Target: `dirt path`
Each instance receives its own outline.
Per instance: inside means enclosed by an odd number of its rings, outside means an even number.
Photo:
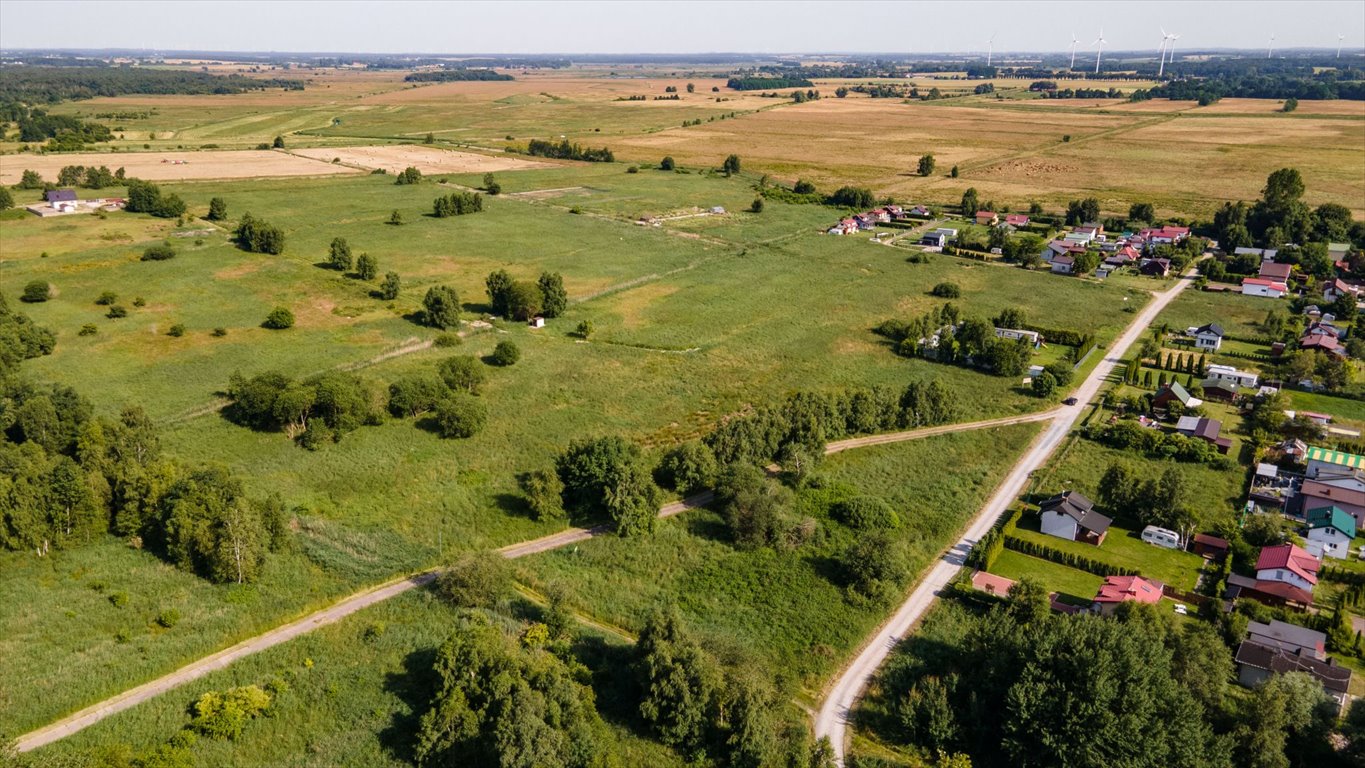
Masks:
[[[429,583],[436,577],[435,569],[396,579],[351,595],[330,606],[190,663],[173,672],[97,703],[20,737],[14,742],[19,752],[28,752],[71,735],[110,716],[227,666],[239,659],[265,650],[342,619],[373,605]],[[946,434],[1056,419],[1059,409],[1040,413],[861,437],[829,443],[826,455],[858,448],[902,442]],[[604,525],[591,528],[570,528],[539,538],[506,546],[497,551],[507,559],[516,559],[558,549],[610,533],[610,528]],[[709,504],[715,496],[707,491],[661,507],[659,517],[665,519]]]
[[[973,544],[986,534],[1013,501],[1021,494],[1033,472],[1043,465],[1071,430],[1083,411],[1083,407],[1063,407],[1035,416],[1051,422],[1020,458],[979,512],[968,524],[962,537],[934,564],[891,618],[870,637],[859,653],[829,689],[814,722],[815,736],[830,738],[839,765],[843,766],[850,713],[869,682],[903,636],[910,632],[932,605],[937,595],[961,569]],[[1158,314],[1192,282],[1194,271],[1193,267],[1184,277],[1146,306],[1107,350],[1105,358],[1072,394],[1082,403],[1090,403],[1118,365],[1127,349],[1138,340]]]

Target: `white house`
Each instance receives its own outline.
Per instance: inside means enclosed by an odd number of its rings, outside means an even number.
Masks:
[[[1256,579],[1260,581],[1281,582],[1311,593],[1318,580],[1320,561],[1302,548],[1290,543],[1262,548],[1256,564]]]
[[[1242,294],[1246,295],[1273,298],[1283,298],[1289,290],[1285,283],[1261,278],[1245,278],[1242,283]]]
[[[1094,511],[1092,502],[1077,492],[1068,490],[1044,501],[1040,505],[1040,529],[1042,533],[1065,539],[1101,545],[1111,523],[1109,518]]]
[[[1192,333],[1195,340],[1195,346],[1199,349],[1209,351],[1216,351],[1220,348],[1224,333],[1220,324],[1212,323],[1196,328]]]
[[[1075,260],[1073,256],[1069,255],[1056,255],[1051,261],[1051,272],[1061,274],[1070,274],[1073,272]]]
[[[1355,518],[1335,506],[1317,508],[1308,513],[1308,528],[1306,547],[1308,551],[1318,550],[1323,557],[1331,557],[1341,559],[1348,557],[1350,545],[1356,531]]]
[[[1256,388],[1258,384],[1258,376],[1255,372],[1243,371],[1238,371],[1235,367],[1217,364],[1208,365],[1206,379],[1214,379],[1244,388]]]

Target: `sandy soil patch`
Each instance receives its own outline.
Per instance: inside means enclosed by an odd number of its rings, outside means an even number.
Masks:
[[[416,167],[425,174],[452,173],[481,173],[545,167],[550,164],[513,157],[490,156],[417,145],[391,145],[387,146],[295,149],[295,154],[329,163],[334,158],[340,158],[342,163],[370,168],[381,168],[396,174],[408,167]]]
[[[25,168],[38,171],[46,180],[54,181],[62,167],[72,165],[122,167],[128,176],[153,181],[165,181],[332,175],[361,173],[356,169],[275,151],[257,150],[235,151],[190,151],[123,153],[83,153],[38,155],[24,154],[0,156],[0,183],[10,185],[19,181]],[[92,197],[99,193],[91,192],[82,195]]]

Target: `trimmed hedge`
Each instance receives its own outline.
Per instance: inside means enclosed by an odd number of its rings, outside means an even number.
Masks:
[[[1347,570],[1343,568],[1324,565],[1319,572],[1319,575],[1322,579],[1350,585],[1365,585],[1365,573]]]
[[[990,571],[1005,545],[1005,538],[1013,535],[1017,528],[1017,523],[1023,510],[1016,508],[989,530],[986,535],[973,546],[966,559],[966,565],[984,571]]]
[[[1136,570],[1114,566],[1104,562],[1066,552],[1034,541],[1021,539],[1011,535],[1004,535],[1003,546],[1008,549],[1101,576],[1129,576],[1140,575]]]

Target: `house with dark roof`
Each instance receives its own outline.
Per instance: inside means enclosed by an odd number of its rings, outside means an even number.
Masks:
[[[1292,265],[1279,263],[1272,261],[1263,261],[1259,269],[1258,277],[1269,281],[1282,283],[1287,282],[1290,277],[1292,270]]]
[[[1305,611],[1313,605],[1312,592],[1285,582],[1262,580],[1233,573],[1228,575],[1223,600],[1251,599],[1271,607],[1284,607]]]
[[[1205,399],[1230,402],[1238,396],[1239,392],[1237,386],[1223,379],[1210,377],[1201,381],[1199,385],[1202,390]]]
[[[1318,559],[1303,549],[1291,543],[1262,547],[1255,566],[1257,581],[1281,582],[1311,592],[1318,581],[1318,574],[1321,564]]]
[[[1059,274],[1072,274],[1074,269],[1075,259],[1072,255],[1066,254],[1054,256],[1051,261],[1051,272]]]
[[[1207,559],[1218,560],[1226,555],[1230,546],[1227,540],[1216,536],[1201,533],[1195,535],[1193,540],[1194,548],[1194,553]]]
[[[1305,546],[1306,550],[1321,557],[1331,557],[1341,559],[1348,557],[1350,545],[1357,531],[1356,518],[1334,505],[1315,509],[1307,514],[1308,529]]]
[[[1252,621],[1248,622],[1246,639],[1264,646],[1276,648],[1320,660],[1326,659],[1325,633],[1278,620],[1272,620],[1267,623]]]
[[[1204,441],[1212,445],[1222,454],[1227,454],[1232,444],[1231,439],[1224,437],[1220,437],[1221,425],[1220,420],[1191,416],[1184,416],[1178,420],[1176,430],[1179,434]]]
[[[1352,675],[1350,670],[1340,666],[1332,659],[1322,660],[1274,646],[1263,645],[1249,638],[1239,645],[1235,658],[1239,683],[1248,687],[1258,686],[1274,675],[1297,671],[1306,673],[1320,683],[1329,697],[1337,703],[1339,711],[1348,700],[1348,692]]]
[[[1042,533],[1069,540],[1084,542],[1100,546],[1112,521],[1107,517],[1095,511],[1091,501],[1076,491],[1067,490],[1040,503],[1040,529]]]
[[[1137,576],[1107,576],[1092,602],[1092,607],[1095,611],[1104,615],[1110,615],[1119,604],[1126,602],[1135,602],[1145,604],[1156,604],[1163,597],[1164,585],[1160,582]]]
[[[1210,323],[1195,329],[1192,334],[1194,338],[1196,348],[1208,351],[1216,351],[1220,348],[1222,340],[1225,334],[1224,329],[1218,323]]]

